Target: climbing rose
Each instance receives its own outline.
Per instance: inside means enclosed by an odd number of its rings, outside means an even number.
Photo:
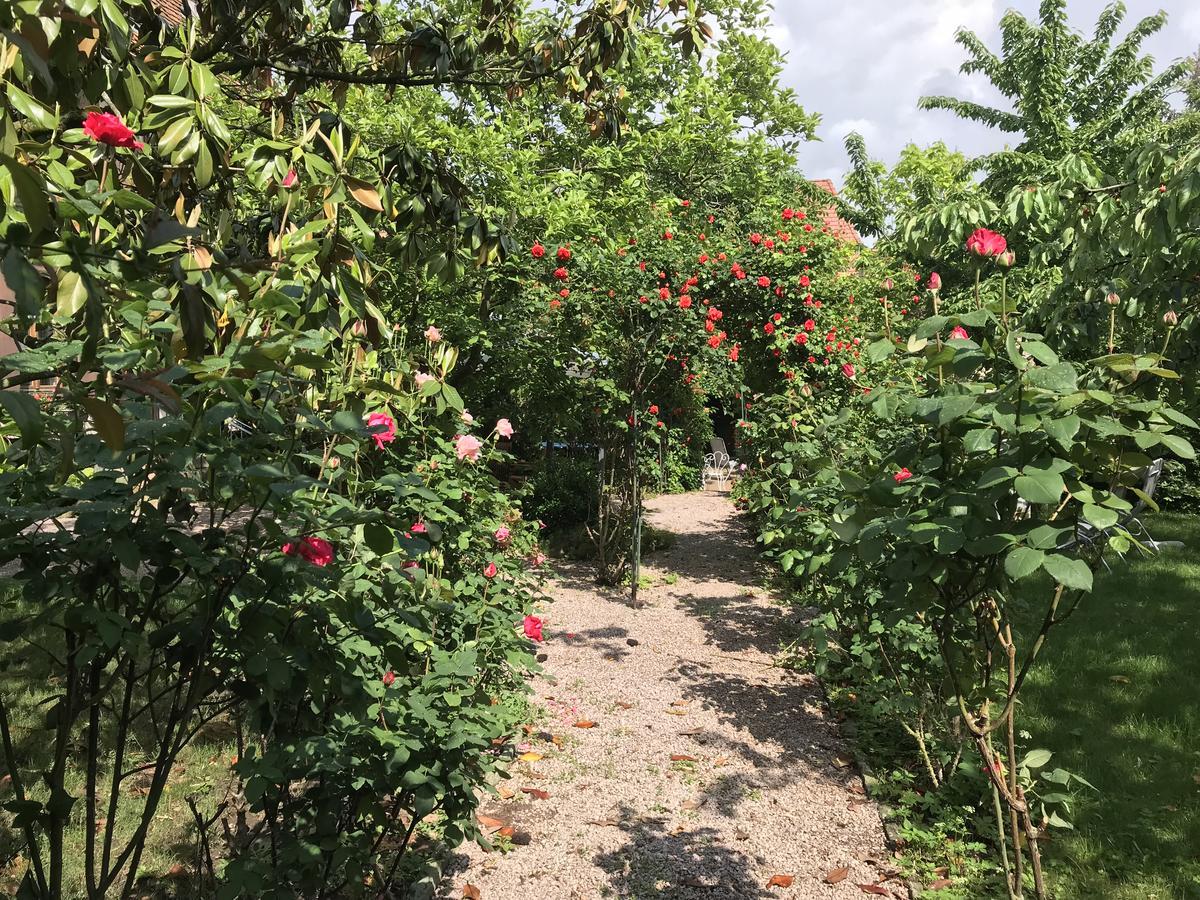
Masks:
[[[473,462],[478,458],[482,446],[479,440],[470,435],[463,435],[456,438],[455,447],[457,456],[460,461],[465,459]]]
[[[298,182],[298,176],[294,169],[289,169],[289,170],[280,185],[284,188],[291,188]]]
[[[1004,253],[1007,248],[1007,242],[1004,236],[990,230],[981,228],[972,233],[966,243],[966,249],[971,253],[980,257],[996,257]]]
[[[686,295],[681,297],[678,303],[679,308],[684,309],[689,309],[692,305],[692,298]]]
[[[296,542],[286,542],[281,549],[285,555],[294,557],[298,556],[308,562],[320,567],[328,565],[333,559],[333,549],[330,543],[320,538],[314,537],[305,537]]]
[[[425,339],[431,343],[438,343],[442,338],[440,331],[436,326],[430,325],[424,333]]]
[[[849,363],[844,363],[841,368],[842,371],[846,378],[852,379],[855,377],[856,371],[854,366]]]
[[[568,277],[568,270],[563,267],[559,267],[554,270],[554,277],[560,280],[566,280]]]
[[[795,214],[794,210],[791,208],[785,208],[782,212],[782,217],[784,221],[790,220],[794,218]]]
[[[809,319],[805,321],[803,326],[806,331],[811,332],[815,329],[815,320]]]
[[[391,686],[395,681],[395,675],[392,670],[388,670],[383,676],[381,680],[385,687]]]
[[[794,338],[794,342],[801,345],[806,344],[808,339],[807,334],[803,332],[798,332]]]
[[[414,380],[418,388],[421,388],[425,383],[436,380],[434,376],[423,372],[417,372],[414,376]]]
[[[501,418],[496,422],[495,430],[498,435],[504,438],[511,438],[513,434],[513,428],[510,422],[507,418]]]
[[[460,414],[460,417],[463,423],[467,425],[470,425],[474,423],[474,418],[472,414],[468,411],[464,409]]]
[[[770,279],[766,275],[758,277],[757,282],[758,286],[765,288],[770,286]]]
[[[669,288],[663,287],[659,289],[659,295],[660,299],[665,300],[670,298],[670,292]]]
[[[504,526],[501,526],[494,532],[493,537],[497,544],[503,545],[507,544],[510,539],[511,535],[510,529]]]
[[[735,344],[730,350],[729,355],[729,359],[734,362],[738,361],[740,350],[740,345]]]
[[[657,415],[659,412],[659,407],[655,404],[651,404],[648,410],[651,415]]]
[[[565,262],[570,260],[572,254],[569,248],[565,247],[559,247],[556,252],[556,259],[560,262]]]
[[[526,615],[523,621],[523,630],[526,637],[539,642],[543,641],[543,635],[542,631],[543,625],[543,620],[539,617],[531,615]]]
[[[757,245],[761,244],[763,238],[761,234],[757,233],[752,233],[749,238],[751,243]]]
[[[810,278],[806,275],[802,275],[799,279],[799,283],[801,287],[807,288],[810,284]]]
[[[913,473],[905,466],[893,475],[894,481],[897,483],[902,483],[913,477]]]
[[[961,326],[957,326],[950,332],[950,339],[956,339],[969,340],[969,333]]]
[[[928,282],[928,289],[932,291],[940,290],[942,283],[939,273],[935,272],[932,272],[929,277]]]
[[[385,444],[394,441],[396,433],[396,425],[393,418],[383,413],[373,413],[368,416],[367,423],[367,428],[383,427],[382,431],[376,432],[371,435],[378,449],[382,450]]]
[[[538,242],[535,243],[530,250],[531,256],[536,259],[540,259],[544,257],[545,253],[545,247]]]
[[[768,335],[772,335],[775,330],[775,326],[773,322],[768,322],[764,324],[763,329],[764,333]]]
[[[1168,310],[1163,316],[1163,322],[1170,328],[1175,328],[1178,324],[1178,314],[1173,310]]]
[[[83,129],[86,134],[94,140],[109,146],[140,150],[144,148],[144,143],[136,139],[135,133],[124,124],[119,116],[112,113],[89,112],[84,123]]]
[[[496,564],[493,562],[489,562],[486,566],[483,571],[485,578],[490,579],[494,578],[496,575],[498,570]]]

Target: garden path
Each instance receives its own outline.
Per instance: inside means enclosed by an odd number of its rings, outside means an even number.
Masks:
[[[442,886],[444,897],[489,900],[590,900],[603,897],[727,900],[734,898],[826,898],[870,896],[859,885],[881,884],[883,896],[908,897],[890,866],[878,812],[868,800],[815,678],[773,666],[773,657],[795,616],[764,591],[755,548],[726,492],[707,491],[655,499],[649,505],[651,523],[678,535],[673,547],[652,557],[642,571],[654,584],[642,594],[647,606],[632,610],[624,592],[596,587],[586,566],[559,566],[546,619],[545,676],[535,681],[535,705],[542,717],[528,741],[528,760],[515,762],[500,799],[489,798],[480,809],[482,823],[510,851],[486,853],[472,845],[454,858]]]

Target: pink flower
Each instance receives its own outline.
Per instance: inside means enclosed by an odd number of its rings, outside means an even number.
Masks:
[[[384,445],[394,441],[396,433],[396,425],[393,418],[383,413],[373,413],[368,416],[366,425],[370,429],[380,427],[384,430],[375,432],[371,435],[378,449],[383,449]]]
[[[417,521],[411,526],[410,531],[413,534],[422,534],[427,533],[427,526],[421,521]]]
[[[144,143],[136,139],[134,132],[125,125],[119,116],[112,113],[89,112],[85,120],[83,128],[84,132],[95,141],[111,146],[129,149],[140,150],[144,148]]]
[[[483,571],[485,578],[490,579],[494,578],[496,575],[498,570],[496,564],[493,562],[489,562],[486,566]]]
[[[284,188],[289,189],[296,185],[298,178],[296,171],[293,169],[289,169],[288,173],[281,182],[281,186]]]
[[[463,423],[467,425],[470,425],[474,423],[474,418],[472,414],[468,411],[464,409],[461,413],[460,417]]]
[[[286,542],[281,549],[285,556],[299,557],[316,566],[323,567],[329,564],[333,559],[333,549],[330,543],[320,538],[310,536],[302,538],[297,542]]]
[[[969,334],[961,325],[955,327],[951,332],[949,338],[954,339],[969,340]]]
[[[500,526],[493,534],[493,537],[497,544],[502,545],[506,545],[509,541],[511,537],[510,529],[504,526]]]
[[[382,677],[382,682],[385,687],[391,686],[395,681],[395,675],[392,670],[388,670]]]
[[[424,333],[425,339],[431,343],[436,343],[443,339],[440,331],[435,325],[430,325]]]
[[[542,631],[543,625],[543,621],[540,617],[531,615],[526,615],[523,621],[523,629],[525,636],[535,641],[540,642],[544,640]]]
[[[998,257],[1007,250],[1007,242],[1004,236],[987,229],[980,228],[971,234],[966,243],[966,249],[974,255],[981,257]]]
[[[942,281],[938,272],[932,272],[929,277],[928,282],[928,289],[932,291],[940,290],[942,286]]]
[[[530,555],[527,559],[530,565],[536,568],[541,566],[545,563],[547,558],[545,554],[539,551]]]
[[[460,461],[465,460],[474,462],[478,459],[482,445],[478,439],[470,435],[462,435],[457,437],[455,444],[455,448],[457,456]]]
[[[510,422],[507,418],[500,418],[495,425],[495,431],[501,438],[511,438],[514,432],[513,428]]]
[[[849,363],[845,363],[841,366],[842,374],[849,379],[854,379],[856,372],[855,367]]]
[[[894,474],[893,478],[896,483],[902,483],[913,477],[913,473],[906,467],[902,467],[899,471]]]

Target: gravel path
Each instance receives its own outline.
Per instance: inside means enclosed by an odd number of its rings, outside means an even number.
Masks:
[[[761,587],[754,546],[725,492],[709,491],[661,498],[650,503],[651,522],[678,535],[674,548],[651,558],[643,571],[655,584],[642,595],[648,606],[632,610],[622,592],[596,588],[586,567],[560,566],[546,628],[546,676],[535,683],[535,697],[542,716],[528,740],[528,759],[516,762],[498,800],[490,797],[481,808],[481,821],[509,851],[487,853],[474,846],[459,851],[444,880],[441,897],[461,898],[470,884],[483,900],[591,900],[595,898],[859,898],[871,895],[858,886],[882,882],[885,896],[908,897],[891,867],[877,811],[863,796],[863,786],[823,706],[820,688],[813,678],[771,666],[788,616]]]

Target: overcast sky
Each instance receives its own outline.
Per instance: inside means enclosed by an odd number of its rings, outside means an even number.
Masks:
[[[842,145],[844,136],[855,129],[864,135],[870,155],[891,165],[908,141],[924,145],[939,139],[969,155],[1004,148],[1005,135],[965,122],[944,111],[920,111],[916,104],[920,95],[947,94],[990,103],[1003,102],[988,91],[981,76],[964,77],[957,72],[966,55],[953,37],[960,26],[977,32],[992,49],[999,49],[998,22],[1005,9],[1013,8],[1036,21],[1038,0],[797,0],[775,0],[771,38],[788,56],[783,82],[795,90],[807,111],[821,113],[820,141],[800,150],[801,168],[809,178],[832,178],[840,189],[848,164]],[[1167,27],[1143,46],[1160,67],[1200,49],[1200,0],[1127,0],[1128,15],[1118,40],[1132,23],[1163,8],[1170,14]],[[1101,0],[1070,0],[1071,25],[1090,34],[1105,3]]]

